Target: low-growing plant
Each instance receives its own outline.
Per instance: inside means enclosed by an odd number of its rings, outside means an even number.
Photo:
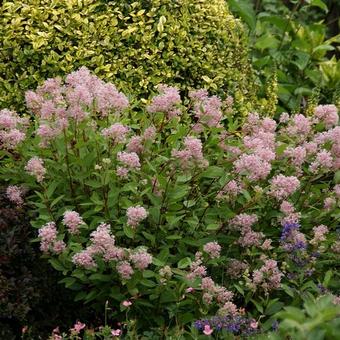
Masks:
[[[188,98],[181,98],[177,88],[159,85],[159,94],[146,104],[131,102],[111,84],[102,81],[83,68],[62,79],[50,79],[33,91],[26,92],[27,107],[36,119],[31,123],[9,110],[0,111],[0,133],[2,162],[1,177],[9,182],[8,196],[14,202],[32,207],[35,217],[33,221],[44,257],[66,277],[61,281],[69,288],[78,292],[76,299],[100,307],[108,300],[115,320],[133,320],[136,330],[161,326],[165,335],[169,327],[183,334],[183,328],[194,321],[212,316],[241,319],[246,312],[253,328],[281,310],[285,304],[299,304],[304,296],[318,293],[317,284],[321,283],[336,293],[338,289],[338,273],[332,270],[339,259],[340,241],[336,229],[339,217],[340,131],[337,108],[332,104],[316,106],[312,116],[282,114],[278,122],[251,112],[241,130],[232,118],[234,114],[233,99],[228,96],[225,102],[203,90],[191,91]],[[22,184],[30,190],[24,203],[20,200]]]
[[[325,295],[317,298],[311,298],[311,297],[304,299],[303,307],[299,308],[291,306],[284,307],[284,310],[275,315],[279,321],[275,324],[276,331],[274,332],[259,336],[258,339],[262,339],[277,340],[285,338],[306,340],[319,339],[336,339],[340,331],[340,305],[334,303],[334,296],[330,295]]]

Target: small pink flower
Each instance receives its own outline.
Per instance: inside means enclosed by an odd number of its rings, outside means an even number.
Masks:
[[[8,186],[6,190],[6,194],[9,200],[19,206],[23,204],[23,197],[22,199],[23,192],[22,188],[21,188],[17,186]]]
[[[205,324],[203,333],[206,335],[211,335],[213,333],[213,329],[211,329],[210,325],[206,325]]]
[[[115,329],[117,330],[112,330],[111,332],[113,336],[118,336],[118,338],[121,334],[121,330],[119,329]]]
[[[46,173],[46,169],[45,169],[43,164],[43,160],[38,157],[33,157],[28,161],[26,167],[25,165],[25,169],[30,175],[35,176],[38,182],[42,182],[44,178]]]
[[[190,293],[195,291],[196,290],[192,287],[188,287],[186,290],[186,293]]]
[[[59,334],[60,332],[59,326],[58,326],[54,329],[53,329],[52,333],[56,333]]]
[[[254,320],[252,320],[251,324],[250,322],[250,327],[254,329],[257,329],[258,325],[258,324],[259,323]]]
[[[147,218],[148,214],[148,213],[145,208],[138,205],[136,206],[132,206],[128,208],[126,214],[128,219],[127,224],[132,227],[136,227],[141,221]]]
[[[128,300],[126,300],[122,302],[122,304],[124,307],[128,307],[132,305],[132,302]]]
[[[81,321],[76,321],[78,322],[74,324],[74,328],[70,329],[73,331],[78,334],[80,331],[86,327],[86,324],[79,322]]]
[[[22,334],[25,334],[27,332],[28,328],[27,324],[26,326],[22,327]]]
[[[209,256],[212,259],[220,257],[221,246],[216,242],[209,242],[205,244],[203,248],[204,252],[206,252]]]

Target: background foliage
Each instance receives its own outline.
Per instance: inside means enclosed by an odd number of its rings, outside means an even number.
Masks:
[[[306,107],[306,100],[314,101],[340,103],[340,63],[339,59],[340,43],[340,35],[339,6],[338,1],[324,1],[318,0],[302,1],[298,0],[292,1],[265,0],[259,1],[246,0],[242,1],[228,0],[231,9],[246,22],[249,29],[249,35],[253,65],[259,73],[259,77],[264,85],[276,74],[278,85],[278,95],[280,102],[280,110],[297,111],[302,107]]]
[[[206,87],[215,92],[235,94],[235,99],[244,113],[250,106],[251,98],[255,101],[255,87],[249,62],[247,41],[242,24],[231,15],[224,0],[186,0],[179,2],[171,0],[137,1],[61,0],[62,1],[38,0],[12,1],[4,0],[0,8],[0,60],[0,106],[23,110],[23,92],[28,89],[34,89],[42,80],[59,75],[64,75],[82,66],[86,66],[105,79],[111,80],[126,93],[133,93],[138,96],[149,95],[158,83],[175,84],[184,90],[190,87]]]

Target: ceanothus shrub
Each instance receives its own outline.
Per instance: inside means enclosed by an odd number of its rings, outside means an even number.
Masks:
[[[278,122],[251,112],[241,129],[233,123],[233,100],[229,96],[225,102],[203,90],[191,92],[188,98],[181,98],[176,88],[160,85],[159,94],[148,103],[131,102],[111,84],[101,81],[84,67],[62,79],[49,79],[36,90],[26,93],[27,108],[36,117],[30,126],[13,112],[6,110],[0,112],[0,136],[3,158],[2,177],[7,178],[12,186],[8,194],[13,201],[31,206],[34,214],[33,226],[37,229],[42,252],[56,270],[63,272],[65,286],[78,291],[77,299],[100,304],[106,301],[122,310],[129,309],[130,317],[137,317],[141,324],[152,326],[175,321],[179,326],[208,315],[233,316],[247,312],[256,318],[260,315],[270,316],[293,298],[298,299],[297,286],[313,290],[328,270],[328,281],[332,274],[331,269],[339,258],[340,242],[336,229],[339,207],[340,129],[335,105],[316,106],[313,116],[282,114]],[[18,198],[21,188],[30,189],[24,203]]]

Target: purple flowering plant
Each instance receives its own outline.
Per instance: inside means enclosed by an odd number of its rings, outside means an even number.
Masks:
[[[9,110],[0,110],[0,141],[1,177],[9,183],[8,195],[10,200],[29,207],[43,256],[66,277],[61,281],[69,288],[78,291],[77,300],[100,305],[109,300],[119,320],[125,309],[121,301],[133,301],[129,311],[142,324],[157,325],[174,322],[179,327],[210,315],[232,320],[243,320],[244,309],[253,318],[269,317],[291,299],[298,298],[293,288],[305,284],[310,288],[323,281],[325,274],[339,258],[340,240],[335,230],[339,216],[340,186],[340,129],[337,109],[333,104],[314,107],[312,115],[296,114],[283,114],[276,120],[250,112],[244,124],[239,124],[231,96],[223,100],[202,89],[189,92],[189,98],[182,98],[177,88],[159,85],[158,92],[149,103],[137,102],[118,91],[114,85],[100,80],[84,67],[62,79],[56,78],[47,80],[35,90],[26,92],[27,109],[34,119],[30,122]],[[297,278],[297,269],[302,267],[305,272]]]

